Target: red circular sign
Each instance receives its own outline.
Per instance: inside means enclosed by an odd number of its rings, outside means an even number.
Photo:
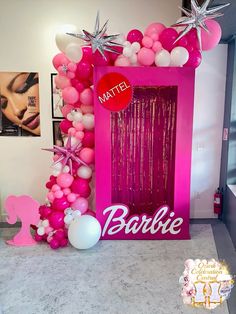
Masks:
[[[108,73],[103,76],[99,81],[97,85],[97,95],[99,103],[105,108],[111,111],[119,111],[124,109],[128,106],[132,99],[132,90],[131,85],[128,79],[123,75],[119,73]]]

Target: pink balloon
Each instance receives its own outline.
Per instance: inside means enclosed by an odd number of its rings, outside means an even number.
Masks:
[[[88,131],[87,130],[84,134],[84,139],[83,137],[82,143],[84,147],[93,148],[94,146],[95,139],[94,138],[94,132]]]
[[[68,130],[72,127],[72,122],[66,119],[65,119],[61,121],[60,124],[60,128],[63,133],[68,134]]]
[[[145,33],[144,34],[148,36],[150,36],[154,33],[160,34],[166,27],[163,24],[159,23],[152,23],[145,29]]]
[[[142,47],[138,53],[138,62],[142,65],[149,66],[153,64],[155,59],[155,54],[152,49],[150,49],[143,47],[143,49]]]
[[[70,103],[68,104],[73,104],[77,102],[79,99],[79,94],[77,90],[73,87],[67,87],[65,88],[64,88],[62,92],[62,96],[65,102]]]
[[[62,113],[65,118],[67,117],[67,116],[71,111],[72,110],[74,109],[74,106],[70,105],[66,104],[68,105],[64,105],[61,110]]]
[[[71,185],[74,179],[74,177],[68,173],[62,173],[58,175],[57,180],[57,184],[62,188],[69,188]]]
[[[83,90],[80,95],[80,99],[81,103],[85,105],[92,106],[93,104],[93,90],[90,88],[86,88],[85,90],[84,88],[84,92]]]
[[[85,105],[82,104],[80,108],[83,113],[93,113],[94,111],[94,107],[93,106],[89,106]]]
[[[50,247],[53,249],[58,249],[60,246],[60,244],[58,240],[54,238],[49,242]]]
[[[64,227],[64,214],[63,212],[55,211],[50,215],[49,220],[50,226],[54,229],[59,229]]]
[[[64,196],[65,194],[66,196],[70,194],[71,192],[70,188],[67,188],[63,189]]]
[[[191,52],[189,52],[189,58],[187,62],[184,66],[196,68],[201,64],[202,56],[200,51],[198,50],[194,50]]]
[[[63,197],[64,193],[63,195],[63,191],[59,190],[54,192],[54,197],[58,199],[62,197]]]
[[[89,164],[93,162],[94,160],[94,154],[95,154],[93,149],[85,147],[85,148],[82,149],[79,154],[80,157],[84,162]]]
[[[69,80],[66,76],[62,76],[58,74],[58,75],[55,76],[54,80],[57,88],[62,89],[66,88],[67,87],[71,86],[70,78]]]
[[[72,192],[76,194],[79,194],[84,197],[88,197],[90,194],[91,190],[89,186],[89,182],[88,180],[77,177],[74,181],[71,187]]]
[[[54,57],[52,61],[54,68],[56,69],[63,64],[67,64],[69,61],[67,57],[62,53],[60,53],[55,56]]]
[[[126,57],[122,55],[120,55],[115,61],[114,65],[117,66],[130,66],[130,60]]]
[[[148,36],[144,36],[142,40],[142,45],[147,48],[151,48],[153,45],[153,39],[152,38]]]
[[[71,203],[73,203],[76,199],[76,194],[72,193],[71,193],[67,195],[67,200]]]
[[[141,31],[137,29],[134,29],[130,31],[127,35],[127,41],[131,42],[129,43],[137,42],[141,44],[142,43],[143,35]]]
[[[54,193],[53,192],[49,192],[48,194],[47,192],[47,197],[50,202],[53,202],[55,197],[54,198]]]
[[[178,37],[178,32],[173,28],[165,28],[161,33],[159,37],[159,41],[160,41],[164,49],[171,51],[174,47],[174,43],[175,41]]]
[[[77,67],[76,73],[79,78],[83,80],[85,80],[89,79],[92,73],[92,67],[90,63],[86,61],[81,60],[78,64]]]
[[[84,198],[83,197],[79,197],[71,206],[71,208],[75,210],[78,210],[82,213],[80,214],[84,214],[87,211],[88,207],[88,201]]]
[[[68,202],[66,197],[64,196],[60,198],[55,198],[52,204],[52,209],[58,211],[63,211],[70,206],[69,202]]]
[[[214,20],[206,20],[205,23],[209,31],[209,33],[207,32],[203,29],[201,29],[201,36],[202,46],[202,50],[208,50],[212,49],[217,46],[221,38],[222,32],[221,28],[219,24],[219,23]]]
[[[155,41],[152,47],[152,50],[156,53],[160,52],[163,48],[162,49],[162,45],[159,41]]]

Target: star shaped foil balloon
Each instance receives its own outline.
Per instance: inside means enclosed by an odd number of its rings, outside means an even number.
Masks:
[[[85,30],[83,30],[83,34],[81,34],[67,33],[67,34],[81,39],[85,41],[86,43],[84,46],[90,45],[94,54],[97,50],[102,55],[105,60],[107,58],[106,57],[104,53],[105,51],[119,54],[121,52],[119,52],[114,48],[117,47],[123,47],[123,45],[116,42],[115,41],[120,35],[121,34],[110,35],[106,35],[107,29],[108,19],[100,29],[100,25],[99,12],[97,14],[94,30],[93,34]]]
[[[202,50],[201,37],[201,29],[205,29],[208,33],[209,31],[205,22],[205,21],[209,19],[213,19],[224,15],[220,12],[217,12],[229,5],[231,4],[229,3],[215,6],[208,8],[209,5],[212,0],[207,0],[200,6],[197,1],[198,0],[191,0],[191,10],[186,9],[180,7],[181,10],[186,16],[181,19],[182,20],[173,25],[175,27],[185,27],[185,29],[181,32],[179,36],[176,40],[175,42],[176,42],[188,33],[191,29],[196,29],[197,33],[197,35],[200,47],[200,50]]]
[[[71,137],[69,135],[66,145],[63,147],[54,145],[53,148],[47,149],[43,149],[43,150],[52,152],[57,154],[59,157],[53,164],[52,166],[57,165],[55,164],[61,163],[62,165],[62,169],[67,165],[68,165],[70,169],[70,173],[73,174],[73,167],[72,163],[73,161],[79,163],[77,164],[82,164],[86,166],[88,166],[87,164],[78,157],[78,154],[82,148],[82,146],[81,142],[72,145],[71,141]]]

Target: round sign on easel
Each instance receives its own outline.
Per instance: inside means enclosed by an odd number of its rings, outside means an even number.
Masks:
[[[99,103],[105,108],[111,111],[120,111],[125,109],[130,103],[132,99],[132,88],[130,83],[128,79],[123,75],[119,73],[114,72],[110,73],[104,75],[99,81],[97,85],[97,95]]]

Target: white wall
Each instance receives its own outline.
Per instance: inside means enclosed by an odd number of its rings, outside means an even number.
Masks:
[[[214,50],[204,53],[203,57],[203,61],[196,73],[195,96],[194,121],[193,130],[193,145],[192,166],[191,189],[191,214],[192,218],[212,218],[216,217],[213,213],[213,195],[219,183],[221,155],[223,121],[224,115],[225,86],[226,76],[227,52],[227,45],[218,45]]]
[[[38,1],[28,0],[0,0],[0,40],[1,44],[0,57],[0,71],[32,71],[39,72],[40,76],[41,138],[20,138],[0,137],[1,152],[0,157],[0,198],[1,204],[8,194],[29,194],[43,203],[46,192],[44,185],[50,174],[51,154],[40,150],[44,147],[52,147],[52,133],[50,91],[50,73],[54,71],[51,62],[52,58],[58,51],[54,42],[54,37],[57,27],[63,24],[75,24],[82,28],[92,30],[98,8],[102,22],[109,18],[109,33],[126,33],[129,29],[136,28],[144,29],[150,22],[157,21],[170,25],[178,19],[180,15],[178,8],[182,1],[178,0],[167,1],[163,0],[123,0],[115,1],[103,0],[99,1],[93,0],[82,1],[78,0],[42,0]],[[223,48],[218,48],[205,56],[205,60],[198,72],[196,86],[196,102],[194,124],[192,191],[193,196],[200,192],[200,199],[192,201],[192,213],[194,217],[205,216],[210,217],[210,198],[216,185],[219,174],[219,160],[212,162],[215,152],[219,155],[223,113],[223,104],[224,74],[226,55]],[[196,143],[204,143],[203,153],[196,150]],[[210,133],[205,132],[210,128]],[[215,114],[220,110],[221,114]]]

